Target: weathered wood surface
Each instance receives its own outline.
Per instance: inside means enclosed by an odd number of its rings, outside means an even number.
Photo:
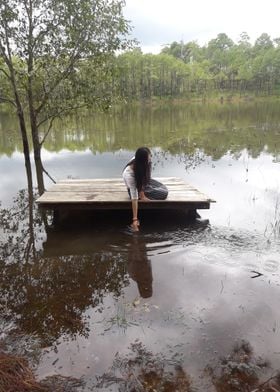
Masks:
[[[96,209],[112,209],[131,208],[131,203],[123,180],[119,178],[115,179],[72,179],[59,181],[48,190],[40,197],[36,201],[41,208],[50,209],[75,209],[79,208]],[[168,198],[164,200],[139,201],[139,208],[180,208],[184,207],[195,208],[209,208],[212,201],[210,198],[182,180],[174,177],[156,179],[166,185],[169,191]]]

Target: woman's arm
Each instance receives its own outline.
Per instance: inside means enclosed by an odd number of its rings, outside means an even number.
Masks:
[[[132,206],[133,218],[131,226],[132,227],[134,231],[139,231],[138,211],[138,199],[132,199]]]
[[[131,225],[134,231],[139,231],[138,210],[138,191],[137,191],[135,179],[133,169],[129,166],[124,170],[123,174],[123,178],[127,187],[129,190],[132,203],[132,209],[133,219]]]

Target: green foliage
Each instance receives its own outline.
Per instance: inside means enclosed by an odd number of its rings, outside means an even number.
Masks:
[[[255,94],[278,94],[280,81],[280,55],[280,38],[272,40],[268,34],[262,34],[256,41],[253,46],[250,42],[250,38],[246,32],[242,32],[237,43],[223,33],[219,34],[216,38],[209,41],[207,45],[200,47],[196,41],[186,42],[174,42],[164,47],[159,55],[144,54],[138,49],[120,54],[115,58],[116,72],[113,79],[114,95],[120,95],[129,101],[142,99],[161,98],[186,98],[211,96],[216,92],[224,94],[227,92],[240,95]]]
[[[110,94],[104,94],[104,89],[97,88],[97,82],[101,86],[108,72],[105,68],[113,64],[109,60],[116,50],[123,50],[129,45],[126,36],[129,30],[128,22],[124,18],[122,14],[123,0],[0,0],[0,74],[7,82],[7,88],[0,91],[0,102],[10,102],[16,109],[24,152],[31,172],[29,156],[30,148],[27,133],[27,116],[30,124],[38,188],[41,195],[44,190],[43,172],[48,173],[44,170],[41,158],[41,148],[51,129],[54,119],[64,114],[85,106],[95,104],[105,109],[109,106]],[[39,131],[41,126],[47,124],[47,129],[40,139]]]
[[[33,128],[38,130],[40,124],[61,114],[82,106],[95,103],[99,106],[107,106],[109,98],[100,87],[111,71],[112,63],[111,58],[115,51],[127,48],[130,42],[125,38],[129,30],[129,26],[122,14],[123,0],[4,0],[0,0],[0,78],[6,81],[5,87],[0,90],[0,99],[5,102],[9,101],[17,106],[28,107],[31,121],[34,120]],[[20,99],[18,103],[15,97],[16,93]]]

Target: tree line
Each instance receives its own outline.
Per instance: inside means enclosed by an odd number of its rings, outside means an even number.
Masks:
[[[271,95],[280,93],[280,38],[272,39],[268,34],[264,33],[251,45],[249,35],[244,32],[236,43],[223,32],[203,46],[194,41],[186,43],[182,42],[174,42],[164,47],[160,54],[143,54],[139,48],[124,53],[115,58],[116,70],[111,81],[111,87],[115,93],[128,100],[141,99],[156,97],[186,98],[199,96],[206,97],[216,92],[244,95],[253,94]]]

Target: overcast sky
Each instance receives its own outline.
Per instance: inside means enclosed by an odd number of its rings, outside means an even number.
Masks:
[[[143,51],[148,52],[158,53],[164,45],[176,41],[182,41],[186,42],[194,40],[201,45],[207,43],[210,39],[214,38],[220,33],[225,33],[237,43],[240,33],[246,31],[250,37],[252,42],[264,32],[268,33],[273,38],[280,37],[280,0],[236,0],[232,1],[220,0],[126,0],[126,6],[124,10],[125,17],[131,21],[131,25],[134,26],[133,35],[139,41]]]

